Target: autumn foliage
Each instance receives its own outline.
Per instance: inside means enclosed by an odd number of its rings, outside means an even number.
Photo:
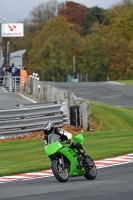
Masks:
[[[61,16],[61,15],[65,17],[66,17],[66,19],[68,23],[72,23],[78,25],[80,25],[81,27],[82,22],[85,17],[85,15],[86,11],[90,8],[88,8],[85,6],[81,4],[70,1],[66,1],[66,3],[62,4],[62,6],[59,10],[58,15]]]
[[[51,81],[51,77],[53,76],[55,81],[60,82],[67,81],[67,75],[73,73],[73,56],[75,59],[75,72],[79,74],[81,81],[86,81],[85,77],[88,75],[88,81],[107,81],[108,76],[110,80],[133,79],[133,2],[130,0],[122,0],[124,2],[109,9],[105,10],[96,6],[91,8],[88,8],[81,4],[70,1],[66,1],[66,3],[60,3],[55,0],[51,0],[43,6],[39,6],[31,12],[32,16],[32,21],[23,21],[25,30],[25,35],[21,38],[12,38],[11,52],[14,52],[23,49],[27,50],[23,57],[23,63],[31,75],[34,71],[38,73],[41,81]],[[7,38],[3,38],[3,48],[4,50],[5,39]]]

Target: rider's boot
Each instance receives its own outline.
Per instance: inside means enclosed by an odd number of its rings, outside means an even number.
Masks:
[[[79,149],[80,153],[84,159],[86,156],[84,149],[82,148],[83,149]]]
[[[85,157],[85,152],[82,146],[79,142],[72,141],[71,147],[73,147],[77,149],[78,151],[82,156],[83,157]]]
[[[86,155],[84,149],[83,148],[78,150],[80,150],[80,152],[81,156],[82,154],[82,158],[90,169],[91,168],[94,166],[94,162],[92,162],[92,159],[88,156]]]

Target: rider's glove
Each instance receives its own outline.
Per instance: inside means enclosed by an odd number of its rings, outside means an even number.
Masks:
[[[59,134],[64,135],[64,130],[60,128],[58,129],[59,133]]]
[[[69,139],[67,141],[66,139],[66,144],[71,144],[72,141]]]
[[[44,138],[43,137],[44,145],[47,145],[47,140]]]

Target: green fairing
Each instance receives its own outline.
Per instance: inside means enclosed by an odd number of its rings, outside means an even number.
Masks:
[[[76,135],[74,138],[73,136],[73,140],[77,141],[75,142],[80,142],[83,146],[84,140],[84,138],[82,134],[80,134]]]
[[[77,168],[77,157],[76,155],[77,151],[76,149],[72,149],[68,146],[70,146],[70,144],[66,144],[62,145],[57,139],[57,141],[51,144],[49,144],[46,146],[45,147],[45,151],[47,155],[51,158],[55,156],[53,155],[61,154],[65,156],[69,161],[70,162],[70,166],[69,177],[76,176],[81,176],[85,174],[85,170],[84,168],[80,169]],[[76,142],[80,142],[82,145],[84,141],[83,135],[81,134],[79,134],[72,139],[76,141]]]
[[[64,147],[63,146],[59,141],[57,141],[51,144],[49,144],[45,146],[45,151],[48,156],[54,155],[55,153],[59,152],[60,148]]]
[[[85,169],[81,168],[83,169],[77,169],[77,165],[76,167],[77,161],[77,157],[74,157],[75,154],[76,156],[76,152],[71,149],[67,147],[65,148],[60,149],[60,153],[62,153],[67,159],[68,157],[69,162],[70,160],[71,165],[69,173],[69,177],[74,176],[80,176],[85,174]]]

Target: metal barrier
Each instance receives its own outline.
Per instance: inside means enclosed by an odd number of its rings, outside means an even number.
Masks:
[[[4,110],[0,110],[0,138],[2,139],[8,137],[8,138],[13,136],[15,137],[20,135],[29,134],[36,131],[41,131],[44,123],[49,121],[55,124],[56,127],[62,127],[64,124],[69,125],[69,122],[68,113],[63,112],[62,104],[58,104],[52,103],[48,105],[44,104],[33,104],[33,106],[30,104],[28,108],[28,104],[23,106],[19,105],[18,104],[16,109]]]
[[[20,76],[13,76],[9,75],[11,76],[7,76],[1,77],[0,75],[0,86],[3,86],[7,92],[22,92],[22,88],[20,78]]]
[[[63,90],[60,89],[45,83],[29,78],[27,80],[26,88],[26,92],[31,94],[33,95],[42,101],[46,102],[57,101],[62,101],[62,104],[65,104],[65,111],[61,113],[63,113],[63,118],[67,120],[67,125],[72,125],[80,127],[83,127],[83,130],[86,131],[90,130],[90,106],[88,102],[83,102],[79,101],[73,93],[68,93],[67,91]],[[6,76],[7,80],[4,79],[3,84],[5,82],[4,87],[7,91],[14,92],[22,92],[21,88],[21,84],[17,84],[17,79],[21,77],[13,77],[8,74],[8,76]],[[31,104],[32,109],[38,105],[33,104],[33,106]],[[32,130],[41,130],[37,126],[36,129]],[[47,103],[46,107],[49,107],[51,103],[49,104]],[[20,122],[20,117],[19,120],[17,118],[17,123]],[[32,125],[30,125],[30,121],[29,120],[30,131]],[[17,130],[18,131],[14,130],[19,133],[20,131],[18,128]],[[25,104],[25,108],[23,107],[25,110],[27,106]],[[29,103],[28,105],[28,109],[30,107]],[[30,113],[26,113],[28,117],[28,115]],[[49,109],[49,113],[51,112]],[[21,119],[22,121],[22,116]],[[21,126],[23,129],[22,125]]]

